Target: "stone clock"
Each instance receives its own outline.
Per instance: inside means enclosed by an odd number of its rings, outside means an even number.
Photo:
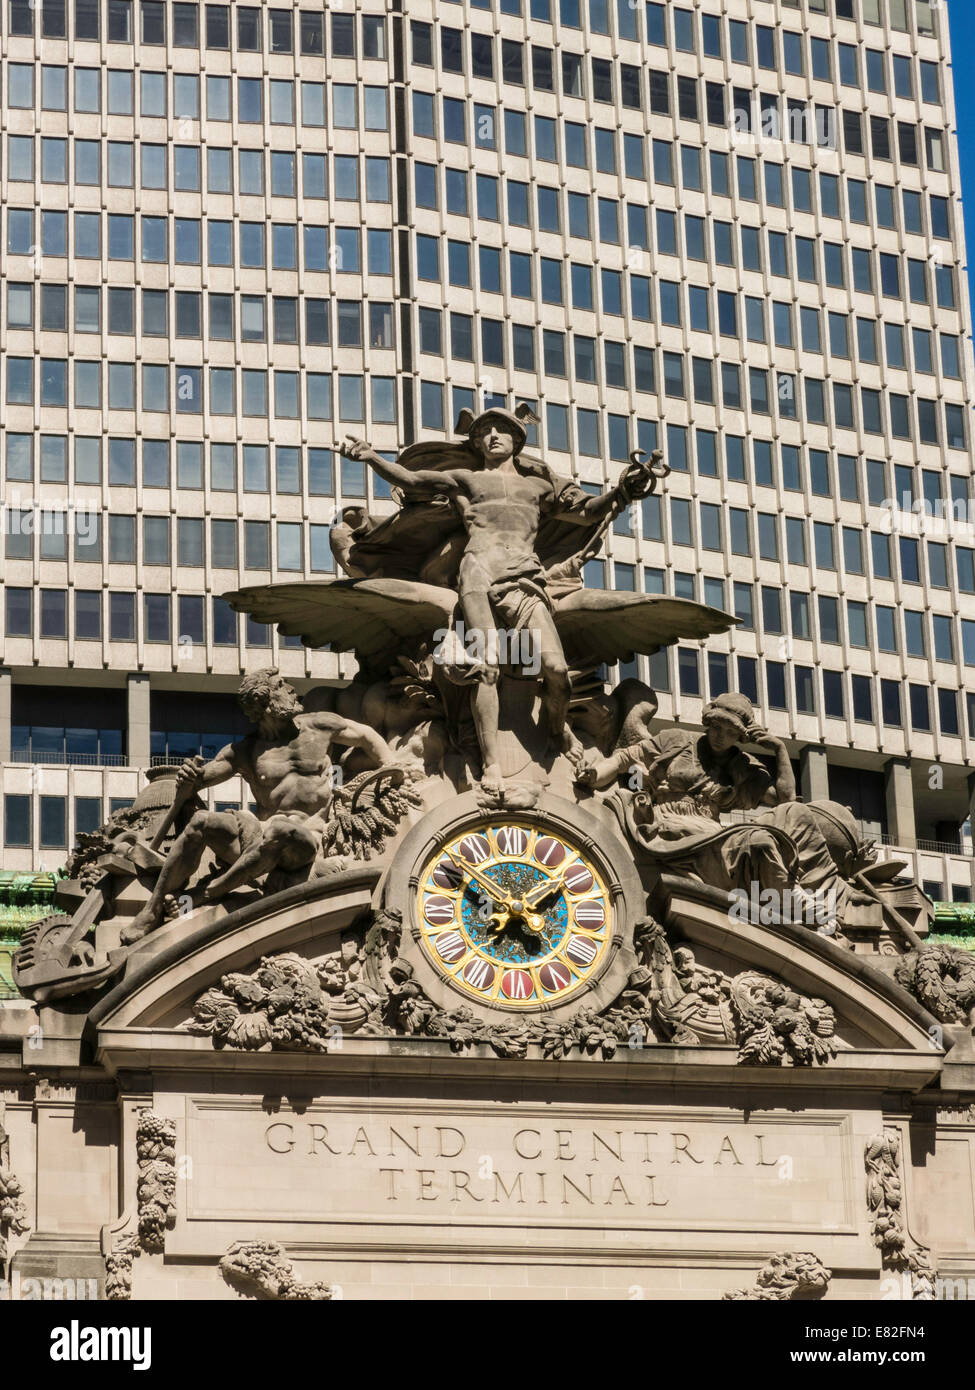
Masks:
[[[564,1018],[580,1007],[602,1007],[621,991],[635,962],[630,947],[633,923],[645,910],[642,890],[630,855],[611,828],[592,812],[548,795],[530,812],[485,811],[466,795],[439,809],[407,835],[396,855],[385,885],[385,903],[401,912],[405,926],[399,952],[412,965],[419,983],[436,1003],[449,1010],[464,1002],[481,1018],[549,1012]]]

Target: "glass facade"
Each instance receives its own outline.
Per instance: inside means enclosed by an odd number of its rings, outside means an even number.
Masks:
[[[234,615],[219,596],[241,584],[333,575],[328,528],[345,499],[387,511],[389,490],[333,449],[349,433],[390,452],[417,438],[449,433],[464,406],[530,401],[540,418],[529,447],[588,486],[612,484],[633,449],[663,447],[672,470],[665,492],[621,518],[585,582],[693,598],[737,613],[740,627],[701,650],[687,645],[635,667],[661,692],[661,718],[697,722],[704,701],[730,686],[750,693],[773,731],[802,744],[966,767],[975,728],[975,527],[970,524],[972,480],[970,316],[945,12],[917,0],[708,0],[681,5],[610,0],[511,0],[330,9],[101,0],[5,1],[2,406],[0,445],[5,495],[3,641],[6,667],[156,673],[205,691],[208,678],[275,661],[293,677],[337,678],[337,662]],[[920,824],[962,824],[968,795],[960,790],[944,814],[919,801]]]

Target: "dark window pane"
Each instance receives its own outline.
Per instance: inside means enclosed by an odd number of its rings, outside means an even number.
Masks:
[[[9,847],[30,847],[32,842],[31,831],[31,799],[30,795],[8,794],[4,798],[4,835],[5,845]]]

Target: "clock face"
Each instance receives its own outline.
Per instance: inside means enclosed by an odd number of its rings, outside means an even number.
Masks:
[[[435,966],[461,992],[484,1003],[524,1010],[568,1001],[602,971],[613,934],[611,897],[595,863],[563,833],[555,834],[526,821],[500,817],[452,837],[421,866],[417,902],[421,947]]]

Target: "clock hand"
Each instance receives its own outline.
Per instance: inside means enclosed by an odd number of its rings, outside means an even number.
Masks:
[[[526,894],[524,900],[526,907],[533,908],[537,907],[546,901],[549,896],[562,889],[565,870],[560,875],[546,880],[542,883],[537,885]]]
[[[544,923],[542,916],[527,910],[534,903],[529,903],[528,898],[522,898],[516,907],[517,900],[448,847],[444,850],[452,862],[486,891],[495,908],[489,917],[494,932],[499,933],[506,929],[511,919],[523,921],[528,929],[536,934],[540,931]],[[545,885],[547,889],[552,881],[547,881]]]
[[[511,899],[498,884],[488,878],[449,848],[445,848],[445,852],[455,865],[482,887],[496,907],[511,910]]]
[[[541,934],[544,924],[544,916],[523,910],[517,911],[508,911],[492,914],[492,919],[499,918],[492,930],[498,933],[512,926],[520,927],[530,934],[536,936]]]

